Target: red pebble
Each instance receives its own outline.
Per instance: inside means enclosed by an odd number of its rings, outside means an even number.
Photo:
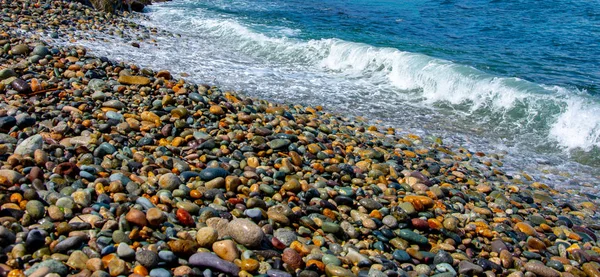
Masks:
[[[230,203],[236,205],[234,204],[239,204],[244,202],[244,200],[240,198],[229,198],[228,201]]]
[[[429,229],[429,225],[427,221],[419,218],[413,218],[412,220],[411,218],[411,223],[414,228],[417,229],[421,230],[425,230]]]
[[[286,248],[286,245],[280,241],[280,240],[275,237],[274,236],[271,240],[272,245],[277,249],[282,250]]]
[[[194,221],[191,215],[186,210],[182,209],[178,209],[176,213],[176,217],[179,222],[184,225],[193,225],[194,223]]]

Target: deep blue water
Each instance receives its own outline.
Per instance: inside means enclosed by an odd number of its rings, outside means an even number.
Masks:
[[[497,1],[493,0],[459,1],[416,1],[352,0],[348,1],[328,0],[254,1],[228,1],[212,0],[188,4],[219,14],[232,16],[247,24],[264,25],[263,29],[257,26],[257,30],[268,33],[268,26],[284,27],[301,30],[298,34],[289,36],[306,40],[326,38],[335,38],[382,47],[391,47],[406,51],[420,53],[471,66],[484,71],[506,77],[516,77],[541,84],[562,86],[597,93],[600,77],[600,1],[564,1],[560,0],[542,1]]]
[[[130,43],[119,43],[119,39],[79,41],[96,53],[175,73],[186,73],[192,81],[210,83],[248,95],[282,103],[298,103],[306,105],[323,105],[328,110],[362,117],[394,127],[403,132],[442,137],[448,143],[467,146],[474,151],[508,153],[504,166],[517,174],[526,170],[538,180],[559,186],[572,187],[582,183],[597,183],[600,175],[600,8],[598,1],[563,0],[529,1],[477,0],[471,1],[301,0],[175,0],[147,7],[146,17],[137,23],[178,34],[176,38],[158,35],[155,43],[142,43],[140,48],[131,47]]]

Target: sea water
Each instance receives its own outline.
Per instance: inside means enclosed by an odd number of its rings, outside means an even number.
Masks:
[[[139,48],[123,43],[98,40],[82,43],[98,54],[154,68],[189,74],[188,80],[212,84],[276,102],[324,106],[327,110],[368,119],[404,132],[440,137],[448,143],[467,146],[471,151],[506,153],[505,169],[516,176],[525,171],[538,180],[562,188],[573,188],[595,194],[600,165],[600,6],[596,1],[567,0],[468,0],[403,1],[371,0],[176,0],[146,7],[146,18],[136,21],[140,24],[174,33],[177,37],[157,35],[155,43],[141,43]]]

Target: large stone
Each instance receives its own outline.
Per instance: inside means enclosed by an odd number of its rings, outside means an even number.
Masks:
[[[74,236],[66,239],[60,242],[54,246],[53,251],[57,253],[61,253],[66,252],[71,249],[77,248],[84,242],[86,238],[83,236]]]
[[[227,224],[226,233],[232,237],[235,241],[247,247],[254,247],[258,246],[261,242],[264,236],[263,230],[256,224],[248,219],[236,218]]]
[[[38,268],[45,267],[49,268],[48,273],[56,273],[62,276],[66,276],[69,270],[68,269],[66,265],[59,261],[54,259],[49,259],[39,263],[35,264],[24,272],[26,276],[29,276],[33,274]]]
[[[24,55],[29,53],[30,51],[28,45],[24,44],[20,44],[13,46],[11,49],[11,53],[14,55]]]
[[[178,176],[172,173],[168,173],[163,175],[159,178],[159,186],[163,189],[167,190],[172,191],[177,188],[178,188],[181,183],[181,181]]]
[[[15,71],[11,69],[4,69],[0,70],[0,81],[3,80],[4,80],[10,77],[16,77],[17,75]]]
[[[238,266],[231,262],[224,260],[220,258],[216,255],[212,253],[196,253],[189,258],[189,265],[196,267],[207,267],[223,272],[232,276],[237,276],[240,270]]]
[[[13,170],[7,169],[0,169],[0,177],[3,177],[9,185],[12,185],[17,184],[20,179],[24,177],[24,176],[17,172]]]
[[[40,149],[43,147],[43,139],[41,135],[37,134],[36,134],[22,141],[16,148],[14,152],[14,154],[23,155],[21,156],[29,155],[33,156],[35,150]]]

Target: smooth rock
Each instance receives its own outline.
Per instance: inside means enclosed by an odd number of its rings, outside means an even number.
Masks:
[[[238,266],[231,262],[224,260],[220,258],[216,255],[212,253],[196,253],[189,258],[189,265],[196,267],[208,267],[222,272],[233,276],[237,276],[240,270]]]
[[[227,224],[226,233],[232,237],[235,241],[247,247],[255,247],[259,245],[262,240],[264,236],[263,230],[257,225],[253,222],[247,219],[237,218]]]
[[[23,156],[28,155],[33,156],[34,152],[38,149],[42,149],[43,145],[43,139],[41,135],[37,134],[36,134],[22,141],[16,148],[14,152],[14,154],[21,155]]]

